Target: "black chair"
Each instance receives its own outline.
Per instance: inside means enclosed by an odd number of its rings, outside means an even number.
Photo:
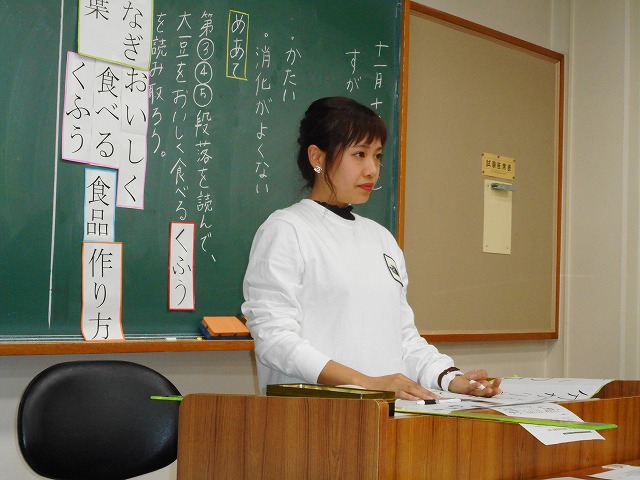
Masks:
[[[122,480],[151,472],[167,466],[177,459],[178,401],[152,400],[150,396],[177,396],[181,394],[174,385],[158,372],[138,364],[122,361],[75,361],[57,364],[39,373],[28,385],[21,398],[18,414],[18,432],[20,449],[25,460],[34,471],[43,477],[61,480]]]

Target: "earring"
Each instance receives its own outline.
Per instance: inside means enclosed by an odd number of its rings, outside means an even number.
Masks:
[[[317,173],[318,173],[318,174],[322,172],[322,167],[320,165],[316,165],[313,170]]]

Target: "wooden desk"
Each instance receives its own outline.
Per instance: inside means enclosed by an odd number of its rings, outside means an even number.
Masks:
[[[559,473],[640,459],[640,381],[616,381],[605,387],[595,400],[562,403],[585,421],[617,424],[619,428],[601,431],[606,440],[577,442],[546,447],[518,425],[478,420],[431,416],[389,417],[387,402],[374,400],[323,399],[203,394],[185,396],[180,408],[178,455],[178,480],[229,479],[237,480],[252,479],[352,479],[403,480],[418,479],[459,480],[466,479],[509,480],[543,478]]]

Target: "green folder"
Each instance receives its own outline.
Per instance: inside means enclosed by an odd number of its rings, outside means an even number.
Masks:
[[[396,407],[396,412],[410,413],[428,415],[434,415],[482,420],[507,423],[527,424],[548,426],[573,428],[591,430],[601,430],[617,428],[617,424],[575,421],[547,419],[537,418],[510,416],[495,414],[486,414],[462,411],[445,413],[439,412],[418,411],[403,407]]]

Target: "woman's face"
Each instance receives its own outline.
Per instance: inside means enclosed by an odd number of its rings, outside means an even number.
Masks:
[[[361,204],[367,202],[372,191],[379,177],[382,154],[382,144],[378,138],[369,143],[365,139],[346,148],[340,157],[336,158],[328,174],[333,185],[333,193],[322,175],[318,175],[314,184],[311,198],[340,206],[345,206],[349,204]],[[323,198],[316,198],[318,195]]]

